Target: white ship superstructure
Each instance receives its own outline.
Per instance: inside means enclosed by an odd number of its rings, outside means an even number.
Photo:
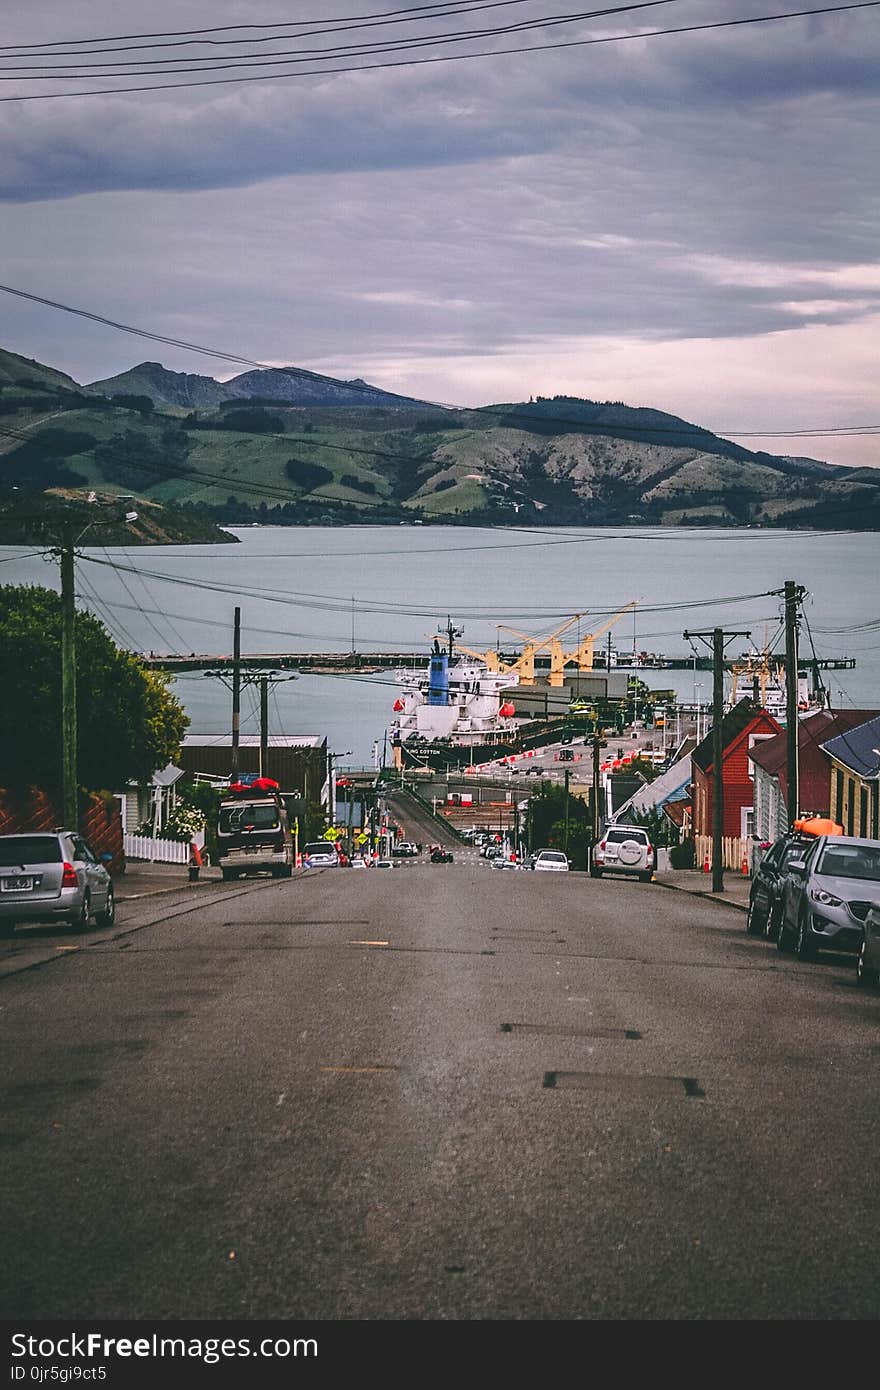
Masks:
[[[398,670],[394,678],[401,685],[401,693],[394,703],[395,720],[391,727],[392,735],[405,742],[417,736],[419,741],[430,742],[442,739],[461,745],[487,743],[509,737],[514,727],[515,706],[503,698],[503,692],[518,684],[518,674],[492,672],[484,662],[468,659],[452,660],[436,649],[425,668]]]

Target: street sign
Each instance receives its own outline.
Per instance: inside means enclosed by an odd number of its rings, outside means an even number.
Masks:
[[[324,833],[323,838],[329,841],[334,841],[334,842],[340,838],[341,832],[333,827],[329,827]]]

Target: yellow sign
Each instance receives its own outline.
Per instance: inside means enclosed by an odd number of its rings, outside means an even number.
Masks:
[[[357,844],[362,845],[368,842],[369,836],[362,832],[356,836],[356,840]]]
[[[324,833],[323,838],[327,840],[335,842],[341,837],[341,832],[333,827],[329,827]]]

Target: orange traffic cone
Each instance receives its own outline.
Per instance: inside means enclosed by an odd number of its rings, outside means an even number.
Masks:
[[[749,877],[749,861],[747,852],[744,852],[742,857],[741,870],[742,876]]]
[[[704,859],[703,868],[702,872],[707,874],[711,871],[710,868],[710,863],[708,853]]]

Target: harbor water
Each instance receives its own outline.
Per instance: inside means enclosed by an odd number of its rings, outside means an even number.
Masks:
[[[391,526],[330,528],[242,528],[228,545],[80,549],[76,570],[78,604],[96,613],[119,644],[142,654],[228,656],[232,650],[233,611],[241,607],[242,653],[424,651],[451,617],[467,648],[516,647],[522,634],[543,637],[579,613],[560,640],[568,650],[630,602],[637,604],[610,628],[616,649],[687,656],[692,650],[682,633],[718,625],[751,633],[731,640],[729,655],[767,644],[781,651],[781,588],[788,578],[806,587],[801,658],[854,657],[855,669],[823,672],[834,705],[872,707],[880,703],[880,598],[877,581],[880,546],[875,533],[627,528],[529,530]],[[272,681],[270,700],[270,733],[325,735],[342,765],[367,766],[382,747],[397,691],[393,670],[374,676],[301,674],[296,680]],[[187,673],[175,678],[175,691],[190,715],[192,732],[227,739],[232,720],[229,686],[216,675]],[[59,587],[58,563],[34,547],[0,547],[1,582]],[[675,689],[684,702],[711,700],[711,672],[644,670],[641,676],[651,688]],[[248,683],[242,699],[242,732],[259,732],[259,689]]]

